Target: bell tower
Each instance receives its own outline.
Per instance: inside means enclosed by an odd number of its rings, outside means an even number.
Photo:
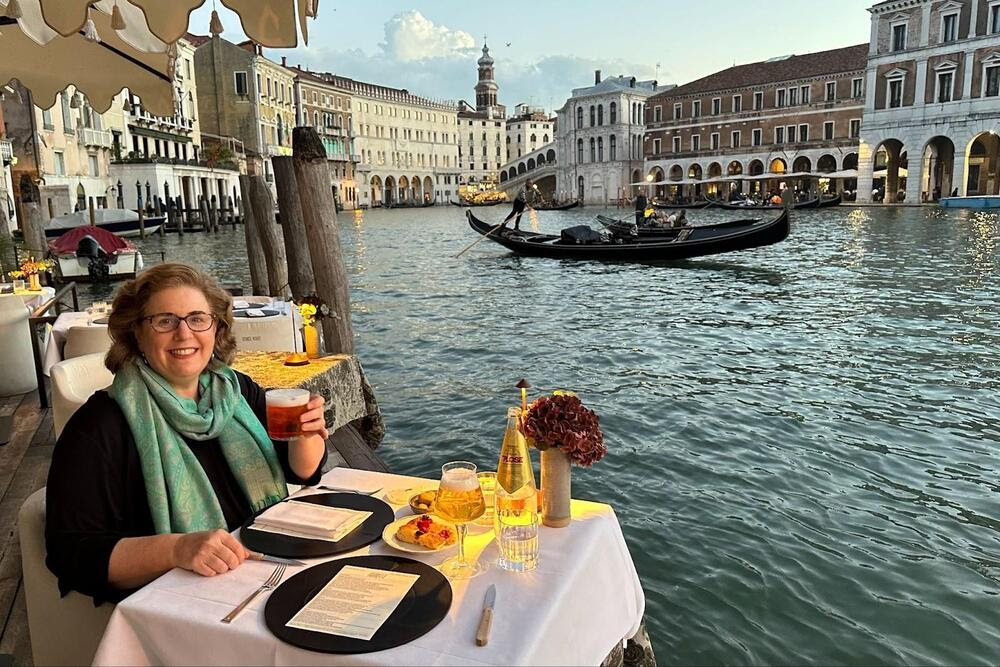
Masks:
[[[498,86],[494,79],[494,60],[491,56],[488,47],[484,42],[482,55],[478,60],[478,81],[475,87],[476,97],[476,109],[480,112],[487,112],[491,110],[498,115],[502,115],[503,111],[498,104]]]

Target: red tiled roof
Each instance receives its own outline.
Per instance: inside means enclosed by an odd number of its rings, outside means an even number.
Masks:
[[[189,32],[185,34],[184,39],[191,43],[196,48],[207,42],[211,41],[211,36],[205,35],[196,35]]]
[[[656,95],[652,99],[674,98],[716,91],[742,88],[866,69],[869,43],[853,46],[802,55],[794,55],[788,58],[771,62],[766,61],[731,67]]]

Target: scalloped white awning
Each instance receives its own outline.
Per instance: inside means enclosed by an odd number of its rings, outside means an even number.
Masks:
[[[245,35],[255,42],[268,48],[290,48],[298,45],[298,30],[301,29],[304,43],[308,43],[306,18],[315,16],[319,0],[219,0],[223,5],[239,15]],[[144,15],[148,30],[162,41],[168,43],[175,42],[187,32],[190,13],[205,4],[206,0],[116,0],[123,12],[126,6],[137,7]],[[115,0],[32,0],[40,3],[45,23],[62,36],[69,36],[81,30],[85,24],[89,7],[100,4],[114,4]]]
[[[145,108],[155,115],[170,116],[175,112],[172,80],[175,42],[187,32],[190,13],[207,0],[17,0],[20,15],[16,20],[0,18],[0,84],[16,79],[32,91],[36,104],[46,109],[55,104],[59,92],[72,84],[85,95],[94,109],[102,113],[109,108],[115,95],[126,87],[141,97]],[[223,5],[239,14],[244,32],[254,41],[266,47],[279,48],[297,46],[299,28],[307,43],[307,17],[314,17],[319,0],[220,0]],[[84,35],[89,29],[88,18],[92,21],[100,41],[87,40]],[[7,15],[10,0],[0,0],[0,17]],[[120,16],[119,29],[112,28],[115,8]]]

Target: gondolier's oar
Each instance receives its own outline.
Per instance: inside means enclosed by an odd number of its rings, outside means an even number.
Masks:
[[[495,226],[490,232],[483,235],[465,248],[454,257],[458,258],[470,249],[506,225],[506,221]]]

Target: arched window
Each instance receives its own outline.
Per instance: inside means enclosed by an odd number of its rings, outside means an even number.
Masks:
[[[595,106],[591,105],[589,109],[590,123],[591,128],[596,125],[596,113]]]
[[[603,125],[604,117],[603,104],[599,104],[597,109],[598,119],[598,125]]]
[[[549,138],[547,134],[546,134],[544,135],[543,136],[543,144],[547,144],[549,142]]]
[[[598,162],[604,162],[604,146],[603,137],[597,137]]]
[[[319,113],[318,111],[314,111],[313,122],[314,120],[314,127],[318,129],[320,127],[319,118]]]
[[[590,140],[590,161],[595,163],[596,159],[596,145],[595,138],[591,137]]]
[[[577,163],[583,163],[584,144],[583,139],[577,139]]]
[[[531,143],[533,148],[536,146],[537,142],[537,136],[533,133],[530,138]]]
[[[611,102],[609,108],[609,123],[614,125],[617,121],[617,106],[615,102]]]
[[[609,161],[616,161],[616,136],[612,134],[609,138]]]
[[[576,127],[579,129],[583,127],[583,111],[582,107],[577,107],[576,112]]]

